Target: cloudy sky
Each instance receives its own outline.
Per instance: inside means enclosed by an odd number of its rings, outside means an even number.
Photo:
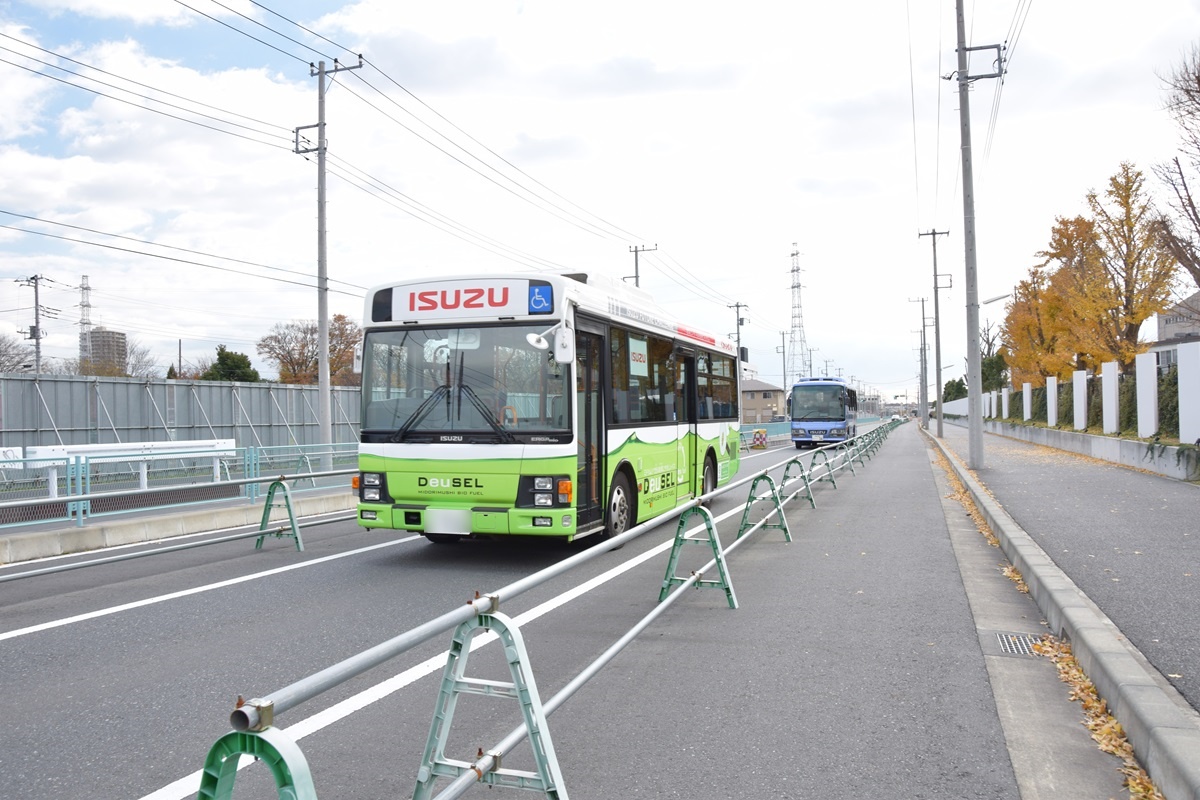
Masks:
[[[792,324],[792,252],[800,254],[804,333],[817,371],[840,372],[886,395],[916,391],[922,296],[932,319],[932,240],[918,231],[950,231],[938,240],[939,269],[954,285],[940,294],[944,380],[965,372],[963,221],[957,91],[953,0],[864,0],[858,3],[661,1],[463,0],[448,2],[293,0],[285,4],[244,0],[0,0],[0,331],[16,335],[33,323],[34,290],[19,279],[39,274],[47,362],[77,356],[82,279],[88,275],[92,323],[130,333],[162,366],[212,357],[218,344],[251,355],[265,376],[274,374],[254,350],[275,323],[316,318],[316,163],[293,152],[293,129],[317,121],[317,85],[309,63],[366,64],[334,76],[327,97],[330,312],[361,318],[363,287],[413,276],[562,268],[631,277],[638,246],[640,283],[678,317],[725,335],[736,331],[734,304],[743,303],[741,336],[762,379],[779,384]],[[1174,0],[1121,3],[1102,0],[968,2],[967,27],[971,45],[1008,44],[1008,76],[974,83],[971,99],[981,300],[1007,293],[1035,261],[1057,216],[1081,213],[1088,189],[1101,189],[1123,159],[1146,171],[1148,188],[1160,192],[1150,169],[1176,152],[1176,133],[1163,109],[1163,78],[1200,40],[1200,3]],[[972,58],[971,73],[992,72],[990,51]],[[1002,301],[982,308],[981,319],[1001,321]]]

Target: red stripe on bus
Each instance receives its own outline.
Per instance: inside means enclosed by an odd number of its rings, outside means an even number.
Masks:
[[[678,325],[675,331],[679,334],[710,345],[716,344],[715,337],[692,330]]]

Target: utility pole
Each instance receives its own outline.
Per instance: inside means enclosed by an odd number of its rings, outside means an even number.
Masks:
[[[363,64],[361,54],[356,66],[341,65],[335,58],[332,70],[327,70],[322,59],[315,67],[310,62],[310,76],[318,76],[318,124],[295,128],[295,153],[300,154],[317,152],[318,168],[317,208],[318,220],[317,242],[318,252],[317,264],[318,312],[318,379],[319,393],[318,416],[320,442],[324,449],[321,456],[322,470],[332,469],[332,421],[329,352],[328,288],[326,248],[326,162],[327,142],[325,130],[326,75],[332,73],[361,68]],[[317,142],[315,147],[300,147],[300,131],[313,127],[317,128]]]
[[[782,361],[781,386],[785,394],[788,390],[788,386],[786,348],[786,343],[787,331],[781,331],[781,345],[776,348],[776,352],[782,353]]]
[[[632,247],[628,249],[635,255],[635,271],[633,276],[628,276],[625,278],[633,277],[635,283],[635,287],[640,287],[639,256],[640,252],[652,252],[657,250],[657,244],[652,247],[648,248],[644,246]]]
[[[44,276],[34,275],[18,281],[23,284],[34,288],[34,310],[35,318],[34,325],[29,328],[26,338],[34,340],[34,366],[35,376],[40,374],[41,351],[40,342],[42,335],[40,323],[40,313],[41,309],[39,293],[39,285]]]
[[[746,321],[741,315],[741,309],[749,307],[745,304],[738,302],[727,306],[729,308],[735,308],[737,315],[737,323],[735,335],[737,346],[738,379],[741,379],[742,361],[742,352],[740,332],[742,326]]]
[[[920,382],[917,401],[920,407],[920,417],[924,428],[928,430],[928,404],[927,399],[928,383],[926,349],[926,336],[925,297],[917,300],[910,299],[910,302],[919,302],[921,306],[921,315],[922,323],[920,331],[920,358],[919,362],[920,370],[919,374]]]
[[[919,237],[928,235],[932,237],[933,253],[933,288],[935,340],[935,366],[936,378],[934,386],[936,394],[935,401],[936,405],[937,437],[943,438],[942,381],[942,373],[940,339],[939,282],[939,277],[937,269],[937,254],[936,243],[938,235],[949,235],[948,231],[940,232],[933,229],[926,233],[918,233]]]
[[[969,99],[969,86],[971,81],[983,78],[999,78],[1004,74],[1002,45],[966,47],[964,0],[956,0],[957,32],[957,78],[959,93],[963,190],[967,334],[968,390],[968,468],[978,470],[984,466],[982,417],[982,399],[981,362],[979,343],[979,312],[975,230]],[[968,74],[967,54],[970,50],[996,50],[996,72],[972,76]]]

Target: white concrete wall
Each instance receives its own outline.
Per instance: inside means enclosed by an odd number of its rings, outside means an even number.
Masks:
[[[1200,440],[1200,342],[1183,343],[1177,349],[1178,363],[1179,417],[1180,441],[1186,443],[1194,443]]]
[[[1086,371],[1076,370],[1073,374],[1073,383],[1074,429],[1083,431],[1087,426],[1087,380]]]
[[[1135,369],[1137,392],[1137,424],[1138,436],[1142,438],[1151,438],[1159,429],[1158,404],[1158,378],[1156,353],[1141,353],[1135,357]]]
[[[1118,362],[1107,362],[1102,365],[1101,371],[1102,377],[1102,431],[1107,434],[1117,433],[1119,429],[1118,400]]]
[[[1046,378],[1047,414],[1047,427],[1056,427],[1058,418],[1058,382],[1056,377],[1052,376]]]

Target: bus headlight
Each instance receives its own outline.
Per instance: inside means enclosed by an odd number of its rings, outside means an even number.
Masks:
[[[360,498],[362,502],[371,502],[376,503],[389,501],[386,492],[386,482],[383,473],[362,472],[360,476],[359,484]]]
[[[574,500],[574,482],[568,475],[552,475],[520,476],[516,501],[516,508],[548,508],[570,506]]]
[[[830,430],[830,434],[836,436],[844,436],[846,432],[846,428],[835,428]]]

